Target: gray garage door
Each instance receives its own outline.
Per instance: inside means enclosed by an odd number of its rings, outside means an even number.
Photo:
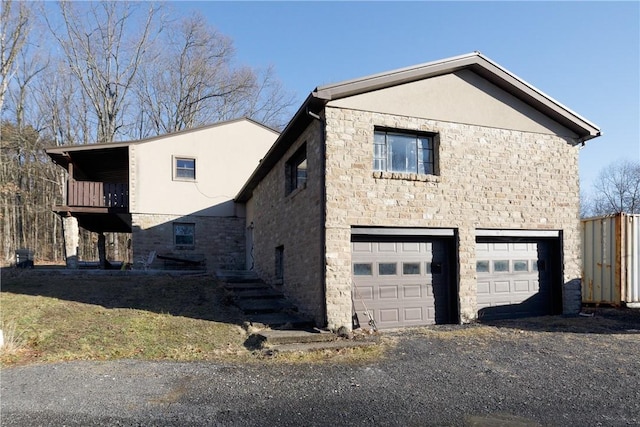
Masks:
[[[352,243],[352,268],[353,278],[352,293],[355,311],[361,326],[366,328],[368,321],[365,311],[365,306],[374,318],[379,329],[424,325],[447,322],[449,316],[448,269],[445,246],[443,242],[436,240],[428,242],[368,241]]]
[[[477,294],[478,314],[480,319],[491,319],[551,314],[553,307],[552,301],[551,268],[549,261],[550,249],[548,242],[539,241],[537,242],[478,242],[476,248],[477,270]]]

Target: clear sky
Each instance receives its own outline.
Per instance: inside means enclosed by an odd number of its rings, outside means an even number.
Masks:
[[[175,8],[200,10],[210,23],[234,40],[238,62],[255,67],[274,66],[285,87],[294,93],[300,103],[317,86],[478,51],[601,128],[603,135],[587,143],[580,153],[581,186],[589,193],[593,180],[601,168],[616,160],[627,158],[640,161],[640,2],[379,2],[202,2],[173,3]]]

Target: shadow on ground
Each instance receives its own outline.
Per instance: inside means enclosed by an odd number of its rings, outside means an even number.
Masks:
[[[498,327],[538,332],[558,332],[588,334],[640,334],[640,309],[605,307],[583,307],[582,315],[567,316],[559,315],[496,320],[481,321],[480,324]]]
[[[104,271],[71,271],[63,269],[27,269],[3,268],[0,272],[0,292],[49,297],[88,304],[98,305],[107,308],[120,308],[144,310],[152,312],[234,324],[242,324],[242,317],[240,312],[231,302],[212,275],[204,274],[173,274],[166,272],[155,272],[143,274],[133,271],[112,272]]]

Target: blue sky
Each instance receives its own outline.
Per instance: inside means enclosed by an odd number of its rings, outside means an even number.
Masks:
[[[205,15],[209,23],[234,40],[238,62],[255,67],[273,66],[286,88],[294,93],[300,102],[317,86],[463,54],[477,50],[601,128],[603,136],[588,142],[580,154],[581,185],[587,192],[601,168],[616,160],[628,158],[640,161],[640,2],[291,2],[203,2],[173,3],[175,8],[199,10]]]

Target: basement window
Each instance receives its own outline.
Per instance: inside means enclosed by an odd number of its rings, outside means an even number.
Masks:
[[[195,249],[195,223],[177,223],[177,222],[173,224],[174,246],[178,249]]]

